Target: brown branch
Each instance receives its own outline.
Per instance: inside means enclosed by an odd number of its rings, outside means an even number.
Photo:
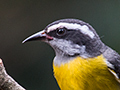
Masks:
[[[0,90],[26,90],[16,82],[12,77],[7,74],[5,68],[3,64],[2,59],[0,59]]]

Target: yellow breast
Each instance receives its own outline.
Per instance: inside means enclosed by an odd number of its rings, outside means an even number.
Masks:
[[[54,75],[55,77],[61,90],[120,90],[119,83],[116,81],[114,76],[108,71],[107,66],[105,62],[105,58],[101,55],[102,56],[99,56],[95,58],[84,59],[80,57],[76,57],[74,60],[70,60],[69,62],[59,65],[61,66],[55,66],[53,63]]]

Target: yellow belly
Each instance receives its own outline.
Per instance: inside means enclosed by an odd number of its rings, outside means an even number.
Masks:
[[[120,86],[118,82],[116,81],[114,76],[109,72],[107,66],[105,62],[105,58],[101,55],[102,56],[99,56],[95,58],[84,59],[80,57],[76,57],[74,60],[70,60],[69,62],[59,65],[61,66],[55,66],[53,63],[54,75],[55,77],[61,90],[120,90]]]

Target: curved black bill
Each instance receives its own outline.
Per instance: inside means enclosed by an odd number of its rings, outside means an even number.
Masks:
[[[42,40],[46,39],[46,35],[45,30],[39,32],[35,34],[34,34],[27,38],[21,43],[24,43],[29,41],[38,40]]]

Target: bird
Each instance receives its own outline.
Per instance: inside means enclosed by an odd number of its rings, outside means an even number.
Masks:
[[[63,19],[57,20],[53,22],[48,25],[41,31],[32,35],[25,39],[22,43],[24,43],[30,41],[42,41],[48,44],[52,47],[55,52],[55,56],[53,62],[53,70],[54,76],[61,90],[120,90],[120,56],[117,52],[106,45],[101,41],[101,39],[93,27],[89,24],[83,21],[78,19],[69,18],[67,19]]]

